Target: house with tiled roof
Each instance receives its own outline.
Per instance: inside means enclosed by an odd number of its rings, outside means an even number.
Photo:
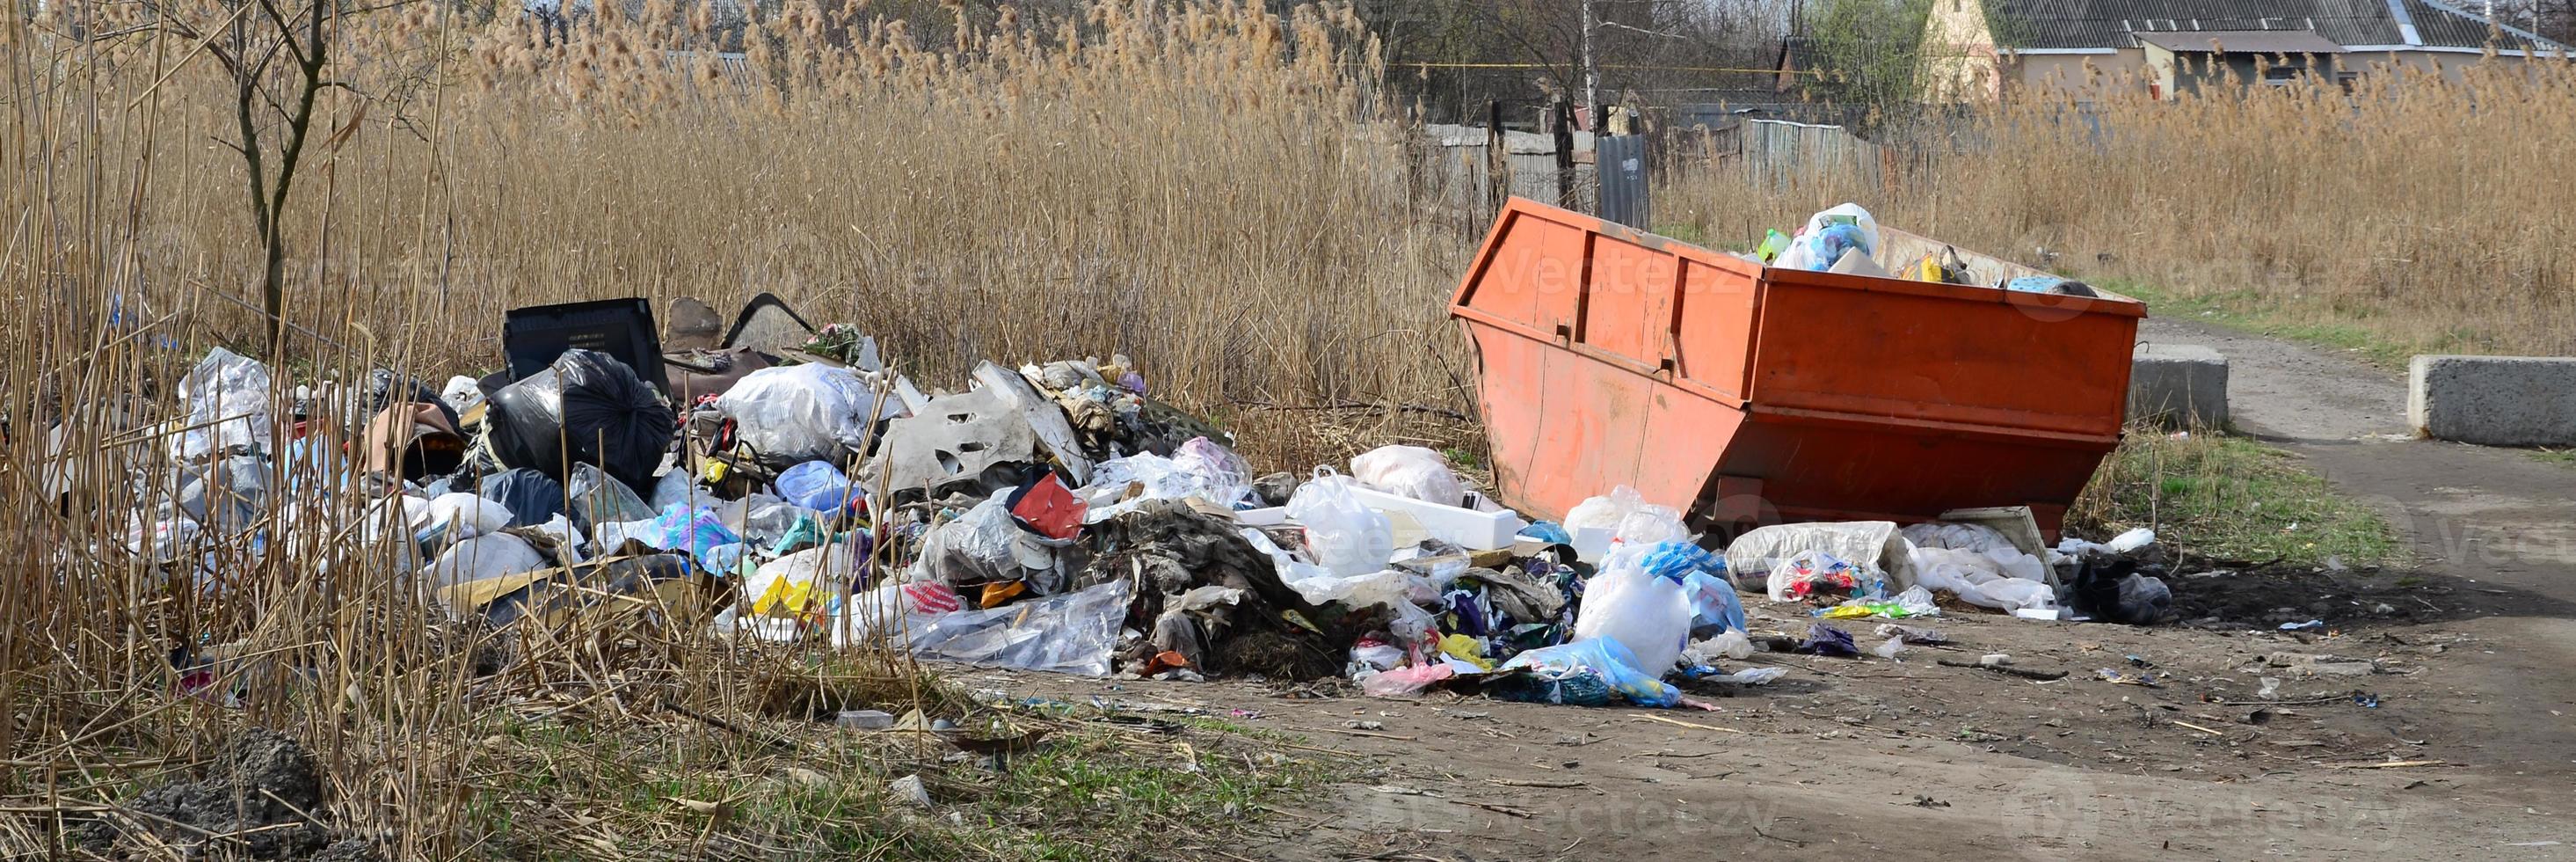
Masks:
[[[2016,88],[2071,89],[2132,86],[2166,99],[2224,80],[2281,85],[2312,79],[2344,81],[2375,72],[2407,67],[2456,77],[2461,68],[2480,62],[2566,61],[2567,47],[2479,13],[2436,0],[1931,0],[1923,48],[1930,95],[1937,101],[1984,101]]]

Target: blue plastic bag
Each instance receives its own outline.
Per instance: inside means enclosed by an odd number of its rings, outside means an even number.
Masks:
[[[1747,631],[1745,614],[1735,590],[1725,576],[1726,568],[1724,557],[1688,543],[1666,542],[1651,549],[1641,564],[1651,574],[1680,582],[1693,611],[1692,630],[1695,636],[1705,637],[1724,630]]]
[[[1542,679],[1562,681],[1580,679],[1597,679],[1612,692],[1634,704],[1649,707],[1667,707],[1677,704],[1681,697],[1679,690],[1638,669],[1636,656],[1616,639],[1603,637],[1521,652],[1505,663],[1498,671],[1529,670]]]
[[[1517,535],[1551,545],[1572,545],[1573,539],[1567,530],[1557,523],[1549,521],[1537,521],[1519,531]]]
[[[846,476],[829,462],[817,460],[799,464],[782,472],[774,482],[780,497],[800,507],[835,515],[849,508],[863,496]]]

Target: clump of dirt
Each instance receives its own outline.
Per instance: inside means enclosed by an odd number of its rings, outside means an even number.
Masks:
[[[326,859],[345,862],[378,858],[372,848],[357,840],[334,841],[328,826],[313,819],[323,811],[321,778],[311,753],[296,739],[273,730],[255,727],[228,740],[203,779],[168,784],[143,792],[114,816],[91,823],[83,833],[84,842],[118,856],[159,845],[181,850],[190,858],[285,860]]]

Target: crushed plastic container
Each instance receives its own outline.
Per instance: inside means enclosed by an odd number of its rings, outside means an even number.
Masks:
[[[1921,522],[1959,508],[2029,505],[2041,528],[2053,535],[2064,512],[2120,438],[2135,330],[2145,306],[2119,296],[2078,297],[1773,267],[1517,198],[1507,205],[1467,272],[1452,305],[1480,359],[1479,402],[1493,449],[1497,496],[1533,517],[1554,518],[1603,489],[1631,485],[1649,502],[1682,508],[1695,523],[1730,535],[1739,525],[1811,520]]]

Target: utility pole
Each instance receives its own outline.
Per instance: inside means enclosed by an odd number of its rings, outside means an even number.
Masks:
[[[1599,94],[1599,76],[1595,50],[1595,32],[1598,28],[1594,11],[1594,0],[1578,0],[1580,11],[1582,65],[1583,69],[1585,108],[1588,112],[1589,122],[1596,134],[1600,132],[1601,112]]]

